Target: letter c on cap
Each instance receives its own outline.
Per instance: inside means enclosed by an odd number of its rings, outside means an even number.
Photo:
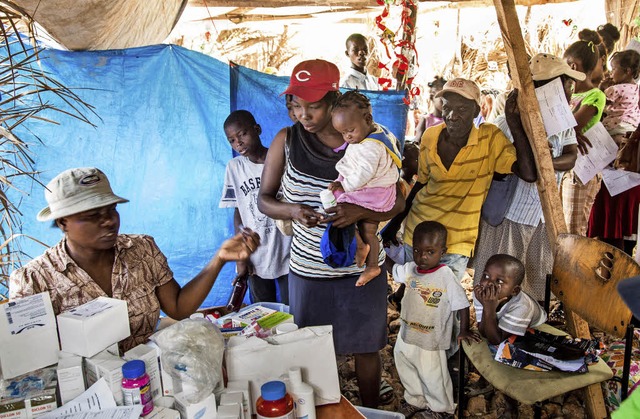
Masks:
[[[301,70],[295,74],[296,79],[301,82],[304,82],[310,80],[311,73],[309,71],[305,70]]]

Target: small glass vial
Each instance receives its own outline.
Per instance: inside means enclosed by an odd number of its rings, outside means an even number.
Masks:
[[[248,279],[247,275],[237,275],[232,284],[232,292],[226,307],[229,312],[235,312],[239,311],[243,302],[246,293],[248,289]]]
[[[125,405],[143,405],[143,410],[141,416],[145,416],[151,412],[154,407],[150,385],[150,381],[149,377],[146,373],[145,363],[141,360],[132,360],[125,363],[122,367],[123,378],[121,384],[123,395]]]
[[[256,411],[258,419],[264,418],[277,419],[295,419],[294,404],[292,397],[286,391],[285,383],[281,381],[271,381],[261,385],[261,394],[256,403]]]

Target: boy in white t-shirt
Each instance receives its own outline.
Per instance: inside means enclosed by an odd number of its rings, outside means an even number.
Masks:
[[[401,305],[401,326],[394,349],[395,364],[401,381],[405,389],[404,396],[405,401],[400,408],[401,412],[409,417],[419,412],[436,413],[441,417],[452,417],[455,408],[451,378],[448,371],[446,350],[451,346],[454,321],[456,314],[460,317],[460,333],[457,340],[478,341],[479,337],[469,330],[469,302],[465,292],[452,270],[439,261],[446,252],[447,229],[440,223],[433,221],[424,221],[415,228],[413,239],[413,261],[402,265],[395,265],[393,269],[393,277],[396,282],[404,283],[406,288]]]
[[[511,335],[523,336],[528,328],[538,326],[546,321],[547,315],[537,301],[521,290],[521,285],[525,275],[524,265],[515,257],[505,254],[496,254],[489,258],[487,262],[479,283],[474,288],[474,306],[480,334],[491,344],[496,345],[500,343]]]
[[[277,302],[276,281],[280,294],[280,302],[288,305],[288,288],[289,256],[291,238],[282,234],[273,220],[259,211],[257,201],[262,171],[268,150],[260,141],[261,128],[251,113],[245,110],[239,110],[231,113],[224,122],[224,131],[231,146],[239,155],[227,163],[222,197],[219,204],[220,208],[234,208],[234,226],[237,233],[243,224],[259,234],[262,243],[247,261],[237,261],[237,273],[241,275],[248,274],[248,279],[252,302]]]

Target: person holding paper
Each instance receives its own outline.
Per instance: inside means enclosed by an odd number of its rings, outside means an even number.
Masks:
[[[575,89],[571,99],[571,105],[577,124],[575,128],[578,142],[578,148],[582,154],[588,154],[591,143],[583,134],[600,120],[606,103],[606,98],[603,92],[593,85],[592,79],[593,72],[603,70],[598,67],[601,57],[597,47],[601,41],[599,35],[593,31],[584,30],[580,32],[582,38],[569,46],[564,54],[564,59],[573,70],[582,72],[587,76],[584,80],[576,82]],[[562,183],[562,200],[565,219],[569,232],[573,234],[586,235],[589,217],[597,192],[600,188],[602,177],[600,173],[584,185],[575,172],[571,170],[565,174]]]
[[[535,183],[529,183],[519,179],[511,202],[501,223],[495,227],[481,218],[480,232],[473,264],[474,272],[474,284],[478,284],[481,280],[486,262],[494,253],[504,253],[512,255],[524,263],[526,275],[522,287],[528,294],[538,301],[543,301],[546,284],[546,275],[551,273],[553,266],[553,253],[547,236],[540,197]],[[575,82],[585,79],[584,73],[572,70],[563,60],[550,54],[540,53],[530,59],[530,68],[535,88],[540,87],[559,78],[562,83],[567,104],[571,96]],[[566,170],[573,169],[577,156],[577,141],[574,129],[570,128],[548,137],[548,141],[558,187]],[[500,115],[494,122],[512,142],[515,135],[521,135],[524,131],[519,115],[513,118],[512,125],[519,124],[518,130],[511,130],[504,115]]]
[[[260,240],[257,234],[247,229],[223,243],[206,266],[182,288],[176,281],[164,255],[151,236],[119,234],[120,218],[116,206],[129,200],[114,194],[107,177],[101,170],[93,167],[69,169],[59,174],[46,185],[45,198],[49,205],[37,214],[38,221],[52,221],[65,235],[59,243],[11,274],[10,278],[9,293],[11,299],[49,291],[56,315],[102,296],[127,300],[131,336],[120,342],[120,350],[124,352],[146,341],[155,330],[161,309],[170,317],[180,320],[188,317],[199,308],[214,284],[221,269],[227,261],[246,259],[258,247]]]
[[[601,84],[601,88],[608,86],[604,91],[607,99],[603,121],[604,126],[620,148],[613,164],[615,168],[631,172],[638,172],[637,148],[639,133],[637,128],[640,123],[640,90],[635,81],[640,73],[640,54],[634,50],[626,50],[612,54],[610,77]],[[630,253],[636,241],[628,239],[637,233],[638,225],[638,210],[640,203],[640,186],[636,186],[617,194],[607,188],[607,179],[605,179],[605,187],[600,188],[592,208],[589,220],[588,237],[596,237]]]
[[[529,182],[535,181],[537,176],[533,154],[526,136],[516,136],[513,145],[495,125],[484,123],[478,127],[474,127],[474,119],[480,111],[480,90],[474,82],[460,78],[449,80],[435,97],[441,97],[444,122],[426,130],[421,141],[420,150],[418,179],[407,200],[407,205],[404,212],[390,221],[383,233],[383,240],[391,242],[406,216],[404,241],[406,260],[412,261],[413,232],[417,225],[426,220],[439,221],[449,232],[447,243],[448,252],[442,257],[442,262],[451,268],[459,280],[464,276],[469,258],[473,252],[477,236],[481,209],[494,173],[513,173]],[[507,123],[511,124],[517,109],[517,91],[513,91],[506,104]]]

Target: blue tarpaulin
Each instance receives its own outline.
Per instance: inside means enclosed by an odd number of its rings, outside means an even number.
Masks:
[[[231,109],[247,109],[254,113],[263,130],[263,140],[267,145],[279,129],[290,124],[283,98],[278,96],[286,87],[289,78],[268,75],[238,66],[232,66],[205,55],[172,45],[159,45],[125,50],[82,52],[42,50],[39,64],[54,78],[95,107],[96,115],[87,114],[96,127],[58,113],[48,112],[41,115],[58,121],[59,125],[30,120],[20,130],[21,138],[30,141],[36,169],[41,172],[40,179],[45,184],[58,173],[71,167],[96,166],[107,174],[116,193],[129,199],[129,203],[119,205],[122,233],[143,233],[153,236],[168,259],[177,281],[182,285],[196,275],[211,257],[222,241],[233,234],[232,211],[218,208],[225,166],[233,154],[221,126]],[[12,199],[22,199],[20,209],[23,215],[22,233],[33,236],[51,246],[63,237],[58,229],[35,220],[36,213],[46,205],[41,184],[23,184],[28,196],[11,195]],[[406,115],[401,93],[375,93],[373,103],[376,118],[402,137]],[[228,263],[204,304],[208,306],[224,304],[229,295],[234,266]],[[31,257],[41,254],[44,248],[31,240],[22,240],[22,249]]]

